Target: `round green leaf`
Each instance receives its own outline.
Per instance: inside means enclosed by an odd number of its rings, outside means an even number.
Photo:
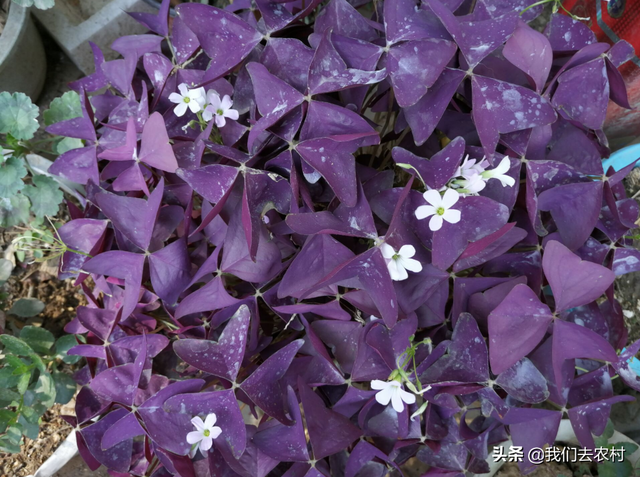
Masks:
[[[0,197],[5,198],[9,198],[16,194],[23,189],[24,185],[22,178],[26,176],[27,172],[22,159],[11,157],[0,166]]]
[[[72,355],[68,355],[67,351],[78,344],[78,343],[74,335],[64,335],[57,340],[55,346],[57,357],[61,359],[66,363],[70,364],[74,364],[82,358],[80,356]]]
[[[68,91],[60,97],[54,99],[50,104],[49,109],[45,110],[43,114],[44,121],[46,126],[66,120],[82,116],[81,102],[78,94],[74,91]]]
[[[50,352],[51,348],[55,342],[55,339],[52,333],[45,329],[32,326],[25,326],[21,331],[20,338],[26,342],[33,350],[41,354],[46,354]]]
[[[36,399],[41,402],[43,406],[50,407],[55,403],[56,395],[56,389],[55,384],[53,379],[49,373],[41,373],[39,378],[34,388],[35,396]]]
[[[55,384],[56,393],[56,397],[55,402],[61,404],[65,404],[69,402],[73,397],[77,389],[76,383],[72,377],[66,374],[62,373],[54,373],[53,377]]]
[[[28,356],[34,354],[33,350],[28,344],[21,340],[13,336],[4,334],[6,335],[0,335],[0,342],[5,346],[6,350],[10,352],[15,355],[22,356]]]
[[[15,302],[9,311],[10,314],[16,315],[22,317],[33,317],[37,315],[43,311],[46,305],[41,301],[37,299],[33,298],[21,298]]]
[[[29,220],[30,203],[28,198],[20,192],[10,198],[0,198],[0,227],[10,227],[21,224],[27,223]]]
[[[39,108],[32,103],[30,98],[23,93],[17,93],[11,94],[3,91],[0,95],[0,134],[10,134],[17,139],[26,140],[31,139],[38,128],[38,124],[37,117],[39,113]]]
[[[37,217],[54,216],[58,213],[59,205],[63,199],[63,194],[60,190],[55,180],[49,177],[43,176],[34,176],[32,179],[34,185],[25,187],[24,192],[31,201],[31,210]]]

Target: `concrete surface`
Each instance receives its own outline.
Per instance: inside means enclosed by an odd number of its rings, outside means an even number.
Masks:
[[[35,16],[80,70],[87,74],[93,72],[93,54],[88,42],[93,42],[101,48],[107,60],[114,59],[119,55],[109,48],[112,42],[121,36],[144,33],[146,29],[125,12],[154,12],[154,8],[141,0],[57,0],[55,6],[48,10],[32,10]]]

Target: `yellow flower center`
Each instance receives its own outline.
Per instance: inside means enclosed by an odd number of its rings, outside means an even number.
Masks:
[[[436,209],[436,213],[441,216],[445,214],[446,210],[444,209],[446,208],[440,207]]]
[[[203,431],[205,432],[203,433],[205,437],[209,437],[210,435],[210,430],[207,429]]]

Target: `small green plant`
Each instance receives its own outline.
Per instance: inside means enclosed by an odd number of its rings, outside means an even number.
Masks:
[[[59,178],[48,174],[47,169],[51,162],[35,154],[40,153],[56,156],[72,149],[83,147],[83,143],[80,139],[53,137],[38,141],[32,140],[39,126],[37,119],[39,111],[27,96],[21,93],[10,94],[3,91],[0,95],[0,227],[10,227],[29,224],[37,226],[41,225],[45,216],[55,216],[63,199],[63,195]],[[68,92],[51,102],[50,108],[44,112],[43,117],[46,126],[82,115],[78,93]]]
[[[23,436],[33,439],[38,437],[40,418],[55,403],[66,404],[75,394],[76,384],[71,376],[61,371],[62,363],[75,364],[80,357],[67,355],[67,351],[78,343],[73,336],[64,336],[56,340],[50,332],[42,328],[26,325],[20,332],[18,337],[5,334],[0,336],[2,347],[2,355],[0,373],[0,452],[19,453]],[[25,303],[18,300],[10,312],[28,314],[38,310],[33,302]]]

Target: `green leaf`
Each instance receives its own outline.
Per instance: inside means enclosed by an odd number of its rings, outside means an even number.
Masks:
[[[14,391],[4,388],[0,388],[0,404],[3,408],[15,401],[20,402],[20,395]]]
[[[633,443],[629,442],[622,442],[615,444],[614,448],[615,447],[620,447],[624,448],[624,455],[626,456],[630,456],[639,448],[638,444]]]
[[[58,141],[54,145],[54,151],[58,154],[62,154],[70,150],[84,147],[84,144],[81,139],[65,137]]]
[[[21,298],[15,302],[9,311],[10,314],[16,315],[22,317],[33,317],[37,315],[43,311],[46,305],[41,301],[37,299],[33,298]]]
[[[17,338],[10,335],[0,335],[0,341],[4,345],[6,349],[15,355],[22,356],[28,356],[34,353],[33,349],[29,345],[23,341]]]
[[[10,198],[24,188],[25,183],[21,180],[27,175],[27,170],[22,159],[11,157],[0,166],[0,197],[5,198]]]
[[[54,216],[58,213],[59,205],[63,199],[63,194],[60,190],[55,180],[49,177],[43,176],[35,176],[32,178],[33,186],[27,186],[24,191],[31,201],[32,205],[31,209],[37,217]]]
[[[23,412],[28,408],[32,416],[35,414],[36,416],[40,416],[44,414],[50,406],[45,405],[39,401],[39,396],[37,396],[35,391],[30,389],[25,393],[24,397],[23,408]],[[35,388],[38,383],[32,383],[31,388]]]
[[[633,468],[630,462],[626,459],[621,462],[616,462],[606,461],[598,465],[598,477],[628,477],[633,475]]]
[[[0,452],[9,453],[19,453],[21,449],[18,439],[18,443],[12,441],[11,437],[8,433],[7,435],[0,438]],[[21,438],[21,432],[17,435]],[[9,427],[9,431],[13,430]],[[19,432],[19,429],[16,430]]]
[[[67,354],[68,350],[79,344],[74,336],[75,335],[64,335],[57,340],[55,345],[56,351],[56,357],[63,360],[66,364],[75,364],[80,360],[81,356],[69,355]]]
[[[0,388],[13,388],[18,384],[20,377],[19,375],[13,375],[13,368],[9,367],[5,367],[0,370]]]
[[[42,403],[45,407],[51,407],[55,403],[56,395],[56,391],[55,384],[53,379],[49,373],[41,373],[39,378],[34,389],[35,394],[35,398]]]
[[[39,125],[37,119],[39,112],[38,107],[33,104],[28,96],[23,93],[14,93],[13,95],[7,92],[2,92],[0,95],[0,134],[10,134],[18,140],[27,140],[32,138]]]
[[[52,347],[55,342],[55,339],[52,333],[45,329],[32,326],[25,326],[21,331],[20,338],[26,342],[33,350],[41,354],[48,354],[51,350]]]
[[[3,282],[8,280],[11,275],[11,273],[13,269],[13,265],[11,261],[4,259],[0,259],[0,282]]]
[[[0,227],[11,227],[22,224],[27,223],[29,219],[30,204],[29,199],[24,195],[19,193],[9,198],[0,198]]]
[[[14,443],[15,444],[19,444],[22,438],[22,429],[20,424],[14,423],[14,424],[10,426],[6,433],[6,437],[9,441]]]
[[[8,426],[9,422],[16,418],[17,414],[15,412],[5,409],[0,409],[0,433],[4,433]]]
[[[31,377],[31,373],[27,372],[20,375],[19,380],[17,386],[18,393],[22,395],[23,394],[27,391]]]
[[[52,375],[55,383],[56,395],[55,402],[61,404],[66,404],[72,399],[75,394],[77,387],[75,380],[70,376],[64,373],[56,372]]]
[[[78,94],[74,91],[68,91],[60,97],[54,99],[50,104],[49,109],[44,111],[43,116],[45,125],[48,126],[55,123],[82,116],[81,102]]]
[[[29,422],[21,415],[18,420],[18,422],[22,428],[22,434],[30,439],[35,440],[38,438],[39,432],[39,423],[33,423]]]

